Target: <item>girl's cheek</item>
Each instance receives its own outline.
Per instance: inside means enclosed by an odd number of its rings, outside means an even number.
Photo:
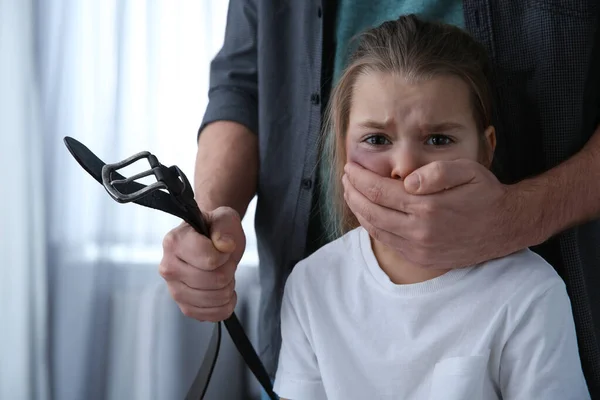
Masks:
[[[388,177],[391,175],[391,169],[388,157],[384,151],[371,151],[361,147],[357,143],[347,147],[347,162],[353,162],[381,176]]]

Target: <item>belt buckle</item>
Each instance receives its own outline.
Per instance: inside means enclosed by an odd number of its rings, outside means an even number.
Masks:
[[[102,180],[102,184],[113,199],[120,203],[124,203],[133,202],[157,190],[166,190],[170,193],[169,188],[164,178],[164,169],[166,169],[158,160],[156,156],[147,151],[143,151],[118,162],[104,165],[101,172]],[[126,178],[116,172],[142,159],[147,159],[150,165],[150,169]],[[130,193],[124,193],[118,189],[118,185],[126,185],[146,176],[155,176],[158,181],[149,185],[145,185],[140,189]],[[114,172],[118,175],[118,179],[113,179]]]

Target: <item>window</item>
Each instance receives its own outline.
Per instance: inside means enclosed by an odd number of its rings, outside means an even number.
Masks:
[[[69,18],[56,25],[70,40],[58,41],[61,35],[44,36],[40,63],[45,66],[42,72],[44,82],[51,82],[45,101],[45,112],[54,132],[47,146],[54,158],[47,172],[47,183],[61,176],[61,185],[49,186],[51,242],[69,257],[91,261],[102,259],[120,264],[156,264],[162,257],[162,238],[180,220],[169,215],[141,207],[117,204],[109,198],[98,185],[69,158],[59,136],[68,135],[80,140],[106,162],[115,162],[143,150],[151,151],[165,165],[177,165],[193,180],[196,149],[196,134],[207,104],[210,62],[221,46],[224,35],[228,2],[219,0],[200,1],[172,1],[107,3],[81,2],[70,9]],[[257,265],[258,261],[253,223],[255,204],[253,200],[243,222],[248,245],[241,265]],[[68,195],[78,190],[85,198]],[[49,51],[58,47],[62,51]]]

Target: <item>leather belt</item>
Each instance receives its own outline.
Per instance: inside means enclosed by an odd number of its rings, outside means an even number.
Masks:
[[[70,137],[65,137],[64,142],[69,151],[81,166],[97,181],[102,184],[110,196],[119,203],[134,203],[165,212],[183,219],[199,233],[209,237],[209,230],[194,198],[193,190],[186,176],[177,166],[166,167],[159,162],[156,156],[146,151],[134,155],[118,163],[106,164],[80,142]],[[271,400],[278,399],[273,390],[271,380],[234,312],[230,317],[223,322],[233,341],[245,362],[268,395]],[[209,384],[219,352],[221,337],[221,321],[214,324],[208,348],[198,372],[184,400],[203,399]],[[150,165],[150,169],[130,177],[125,177],[116,171],[143,159],[147,159]],[[154,176],[157,182],[146,185],[135,181],[142,177]]]

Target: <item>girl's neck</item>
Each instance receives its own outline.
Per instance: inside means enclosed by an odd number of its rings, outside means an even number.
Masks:
[[[378,262],[380,267],[386,274],[394,284],[413,284],[423,282],[441,276],[450,270],[448,269],[439,269],[425,268],[417,264],[410,262],[402,257],[398,252],[371,238],[371,245],[375,256]]]

